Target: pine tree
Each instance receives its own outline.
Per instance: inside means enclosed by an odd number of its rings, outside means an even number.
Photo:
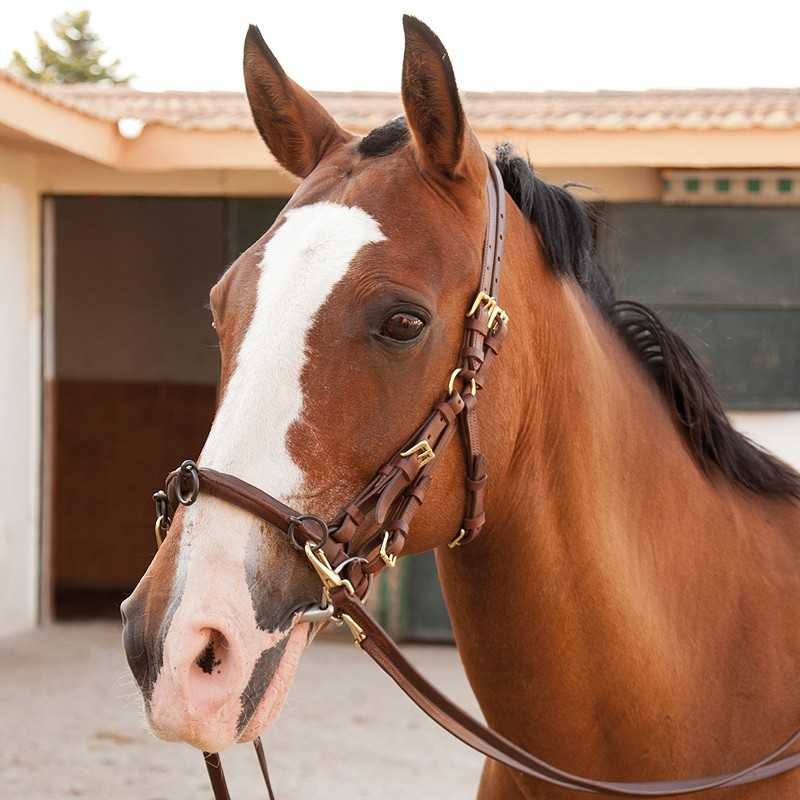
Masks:
[[[39,32],[35,33],[39,64],[31,65],[19,51],[13,51],[9,69],[19,75],[31,80],[48,83],[96,83],[127,84],[133,76],[122,77],[118,73],[120,61],[115,59],[109,63],[102,63],[107,51],[102,47],[99,36],[90,27],[90,11],[86,10],[72,13],[66,12],[52,21],[52,28],[58,42],[54,48]]]

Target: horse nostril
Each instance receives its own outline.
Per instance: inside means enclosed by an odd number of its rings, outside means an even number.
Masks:
[[[194,663],[198,667],[207,675],[211,675],[215,672],[220,675],[223,661],[224,650],[228,649],[228,642],[224,635],[216,630],[208,629],[209,638],[205,646],[196,658]]]

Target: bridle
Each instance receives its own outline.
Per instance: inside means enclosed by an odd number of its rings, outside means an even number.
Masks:
[[[366,652],[424,712],[462,742],[514,770],[556,786],[577,791],[635,797],[673,796],[760,781],[800,766],[800,753],[779,758],[800,739],[800,729],[769,755],[737,772],[705,778],[646,782],[612,782],[589,779],[560,770],[523,749],[473,718],[428,683],[410,664],[363,604],[375,574],[394,565],[404,546],[415,513],[423,503],[437,463],[458,428],[464,445],[466,502],[462,526],[448,546],[454,548],[473,541],[485,523],[486,461],[482,453],[476,407],[479,390],[484,387],[487,369],[498,354],[508,329],[508,316],[497,302],[505,232],[505,189],[497,167],[489,158],[486,185],[488,208],[479,290],[466,315],[458,365],[451,372],[447,389],[414,435],[377,472],[360,493],[328,522],[313,514],[302,514],[254,486],[228,474],[198,466],[189,459],[167,476],[165,490],[156,493],[156,539],[159,547],[178,507],[192,505],[201,491],[247,511],[282,531],[293,547],[304,553],[323,585],[322,603],[298,614],[298,621],[317,623],[332,620],[346,624],[357,646]],[[230,800],[219,754],[203,753],[216,800]],[[274,800],[262,744],[257,738],[254,745],[270,799]]]

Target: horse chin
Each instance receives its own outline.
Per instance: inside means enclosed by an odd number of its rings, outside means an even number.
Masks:
[[[220,752],[234,744],[254,740],[276,721],[286,699],[304,649],[310,638],[310,624],[295,624],[288,635],[283,653],[265,688],[261,689],[260,697],[249,695],[246,681],[233,699],[220,707],[212,710],[186,696],[180,702],[174,694],[167,694],[170,687],[157,683],[152,700],[148,705],[148,723],[154,735],[165,741],[183,742],[205,752]],[[256,707],[245,718],[245,703],[251,707],[255,701]]]

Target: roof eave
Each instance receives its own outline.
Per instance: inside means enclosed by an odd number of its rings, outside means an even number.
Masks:
[[[228,170],[273,171],[280,169],[254,129],[235,127],[212,129],[179,127],[163,123],[146,124],[137,138],[123,139],[114,120],[102,119],[48,97],[44,91],[25,84],[0,70],[0,125],[12,130],[21,140],[41,144],[122,171],[224,171]],[[800,167],[800,127],[773,128],[745,127],[735,129],[703,128],[673,128],[644,130],[627,127],[604,129],[577,127],[573,129],[542,129],[478,126],[478,138],[488,151],[499,141],[513,141],[520,153],[529,155],[539,169],[577,166],[610,168],[631,167],[686,167],[690,168],[739,167]]]
[[[0,72],[0,123],[18,134],[24,139],[46,144],[59,150],[83,157],[102,164],[115,165],[119,158],[120,138],[113,123],[96,119],[76,111],[63,107],[7,78]]]

